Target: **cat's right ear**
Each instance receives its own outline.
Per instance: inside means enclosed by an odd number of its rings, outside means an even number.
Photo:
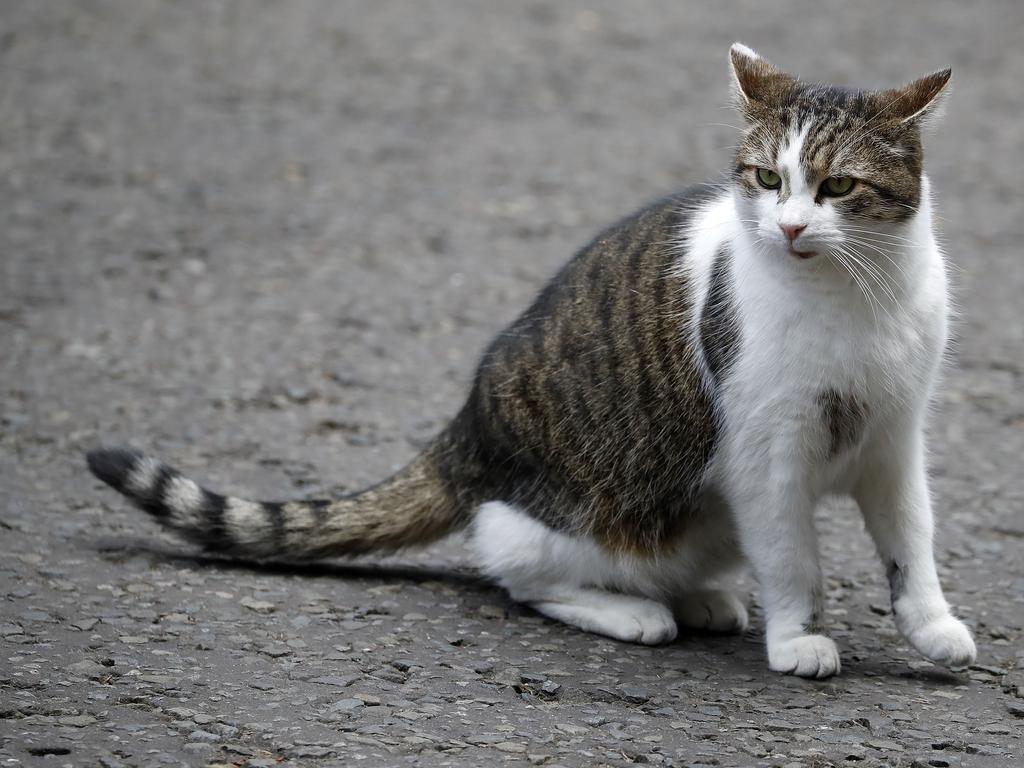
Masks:
[[[733,80],[733,92],[737,108],[747,116],[753,116],[759,108],[772,108],[778,106],[790,90],[798,82],[795,78],[783,72],[745,45],[736,41],[730,48],[730,61]]]

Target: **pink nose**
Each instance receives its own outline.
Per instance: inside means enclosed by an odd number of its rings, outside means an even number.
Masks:
[[[803,231],[806,229],[806,225],[787,225],[779,224],[780,228],[791,242]]]

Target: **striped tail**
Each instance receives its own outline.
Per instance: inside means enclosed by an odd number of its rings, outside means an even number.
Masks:
[[[88,453],[88,466],[95,476],[127,497],[165,527],[208,550],[255,558],[314,558],[392,550],[429,543],[467,524],[468,516],[442,471],[437,443],[394,476],[369,489],[335,500],[276,502],[256,502],[210,492],[158,460],[128,449],[101,449]]]

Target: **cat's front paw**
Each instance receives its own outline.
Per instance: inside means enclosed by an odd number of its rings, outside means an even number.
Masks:
[[[969,630],[963,623],[947,612],[946,614],[912,629],[905,630],[904,634],[909,643],[920,653],[933,662],[952,668],[966,667],[976,660],[976,646]]]
[[[822,635],[803,635],[788,640],[771,642],[768,646],[769,666],[771,670],[800,677],[821,679],[837,674],[841,668],[838,648],[832,639]]]

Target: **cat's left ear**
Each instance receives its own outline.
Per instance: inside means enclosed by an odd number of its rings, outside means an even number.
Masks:
[[[903,87],[884,91],[878,94],[887,114],[902,124],[915,124],[922,125],[934,123],[941,115],[946,96],[950,90],[948,86],[951,76],[951,69],[947,68],[918,79]]]

